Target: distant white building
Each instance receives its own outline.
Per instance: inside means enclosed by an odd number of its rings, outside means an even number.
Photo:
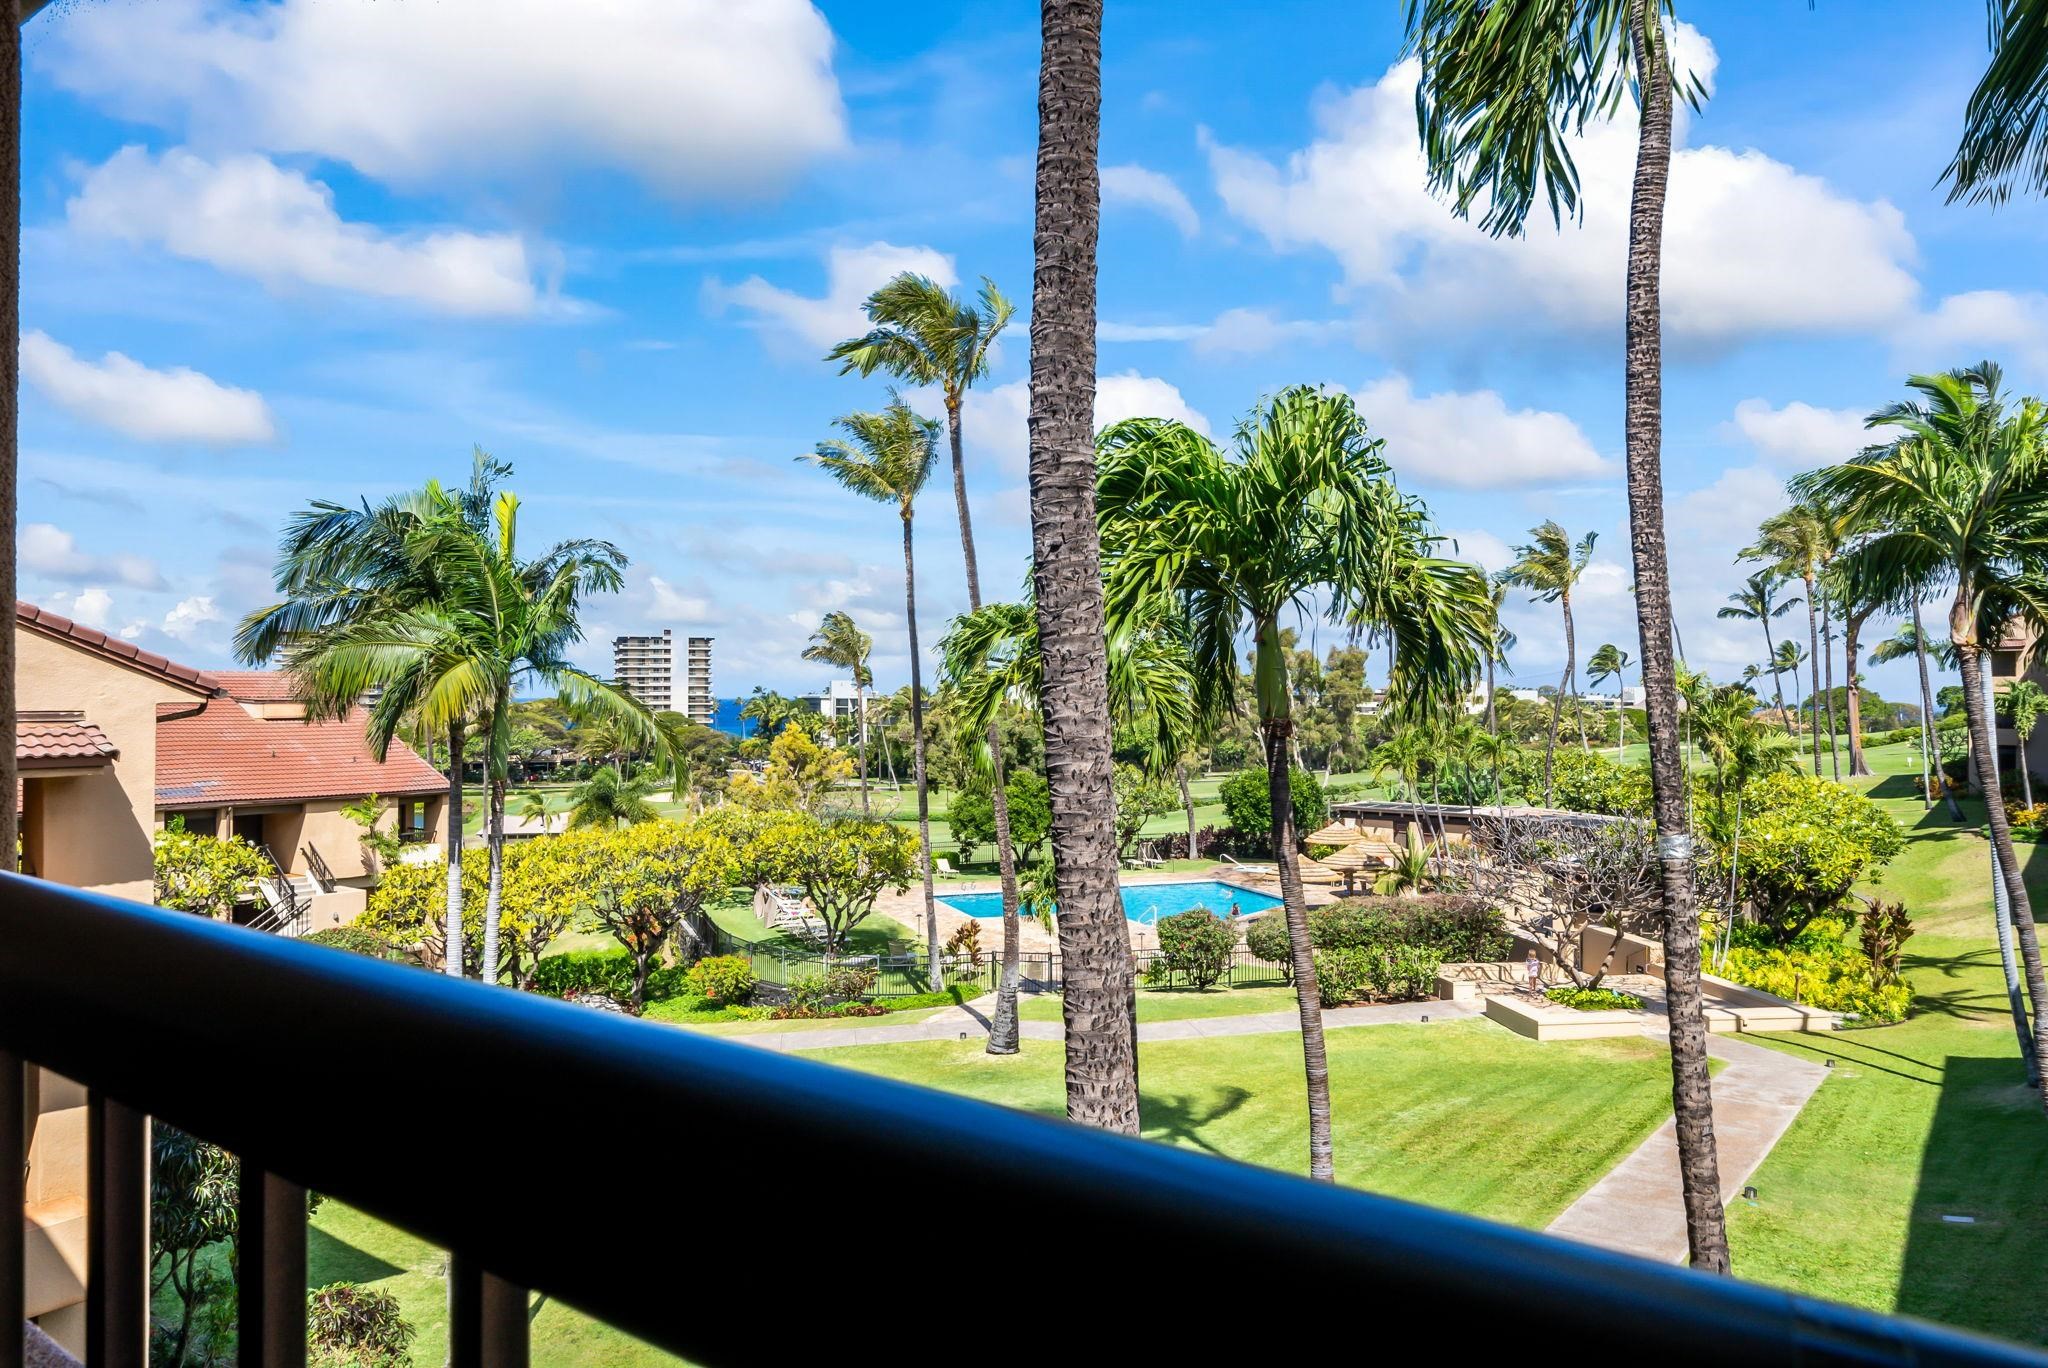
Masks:
[[[717,707],[712,694],[711,650],[714,637],[689,635],[683,639],[683,650],[679,659],[673,629],[664,629],[660,635],[620,636],[613,640],[613,675],[620,685],[653,711],[680,711],[694,721],[707,726],[712,725]]]
[[[861,706],[861,696],[851,679],[833,679],[824,689],[802,696],[802,700],[828,719],[858,719]]]

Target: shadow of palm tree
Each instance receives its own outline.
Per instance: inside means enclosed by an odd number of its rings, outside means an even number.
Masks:
[[[1253,1094],[1247,1089],[1234,1085],[1225,1085],[1211,1090],[1201,1100],[1192,1096],[1156,1097],[1148,1095],[1141,1097],[1141,1131],[1148,1138],[1189,1144],[1214,1154],[1224,1153],[1201,1136],[1203,1129],[1240,1108]]]
[[[318,1225],[310,1225],[307,1231],[307,1258],[309,1271],[323,1283],[346,1282],[367,1284],[397,1275],[404,1270],[356,1246],[339,1239]]]

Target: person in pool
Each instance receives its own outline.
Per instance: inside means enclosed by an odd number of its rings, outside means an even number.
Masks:
[[[1235,918],[1241,915],[1241,909],[1237,900],[1233,899],[1229,907],[1228,914],[1231,918]]]

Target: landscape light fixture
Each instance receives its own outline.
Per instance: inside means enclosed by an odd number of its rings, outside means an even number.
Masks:
[[[1758,1201],[1758,1190],[1755,1186],[1752,1185],[1743,1187],[1742,1192],[1743,1199],[1752,1202]]]

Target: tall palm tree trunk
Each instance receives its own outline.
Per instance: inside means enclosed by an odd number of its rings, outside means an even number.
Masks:
[[[494,776],[487,780],[488,812],[486,823],[487,863],[487,895],[484,919],[481,976],[482,982],[497,983],[500,946],[500,920],[502,905],[504,832],[504,817],[506,801],[506,781]]]
[[[946,400],[950,455],[957,515],[965,560],[966,582],[971,610],[980,608],[981,600],[978,578],[978,568],[964,468],[961,404],[959,396],[949,395]]]
[[[1992,840],[2006,892],[2013,936],[2018,942],[2033,1019],[2029,1042],[2021,1019],[2015,1026],[2022,1029],[2022,1053],[2030,1047],[2033,1060],[2048,1060],[2048,984],[2044,984],[2043,966],[2030,900],[2005,811],[1995,752],[1996,740],[1982,666],[1983,654],[1975,640],[1975,624],[1965,585],[1960,586],[1951,616],[1952,638],[1957,646],[1962,675],[1967,718]],[[2048,1111],[2048,1069],[2034,1070],[2034,1081],[2043,1109]]]
[[[445,931],[446,941],[444,972],[457,977],[463,976],[462,924],[463,898],[462,881],[464,728],[459,721],[450,726],[448,739],[449,781]]]
[[[1101,0],[1041,0],[1042,39],[1030,342],[1029,459],[1036,615],[1044,663],[1041,691],[1064,982],[1065,1080],[1069,1119],[1135,1135],[1140,1127],[1130,936],[1118,888],[1104,610],[1095,501],[1096,469],[1093,437],[1101,86]]]
[[[1575,628],[1568,590],[1563,599],[1563,607],[1567,655],[1566,680],[1582,751],[1591,754],[1585,730],[1583,712],[1580,707],[1577,687],[1575,645]]]
[[[1940,784],[1952,821],[1960,823],[1965,819],[1957,797],[1949,788],[1941,763],[1939,736],[1926,647],[1927,636],[1921,618],[1920,604],[1916,596],[1911,610],[1916,644],[1916,660],[1921,693],[1925,739],[1923,749],[1934,780]],[[1928,789],[1927,806],[1932,807],[1932,786]]]
[[[1677,1142],[1691,1264],[1702,1270],[1727,1273],[1730,1265],[1714,1131],[1701,985],[1701,941],[1695,903],[1685,768],[1680,749],[1675,663],[1669,649],[1673,636],[1661,477],[1661,245],[1671,146],[1671,84],[1655,0],[1634,0],[1630,15],[1642,103],[1631,210],[1627,275],[1625,417],[1627,483],[1654,798],[1662,881],[1663,931]]]
[[[1562,702],[1570,680],[1571,667],[1569,657],[1557,691],[1554,695],[1544,757],[1544,806],[1552,806],[1554,791],[1554,757],[1559,731]],[[1568,608],[1566,614],[1566,631],[1569,644],[1571,630]],[[1568,657],[1571,649],[1568,644]]]
[[[1317,1181],[1334,1182],[1328,1063],[1317,980],[1299,863],[1288,758],[1293,723],[1277,622],[1260,623],[1255,669],[1268,778],[1272,836],[1290,942],[1290,953],[1303,1049],[1309,1121],[1310,1177]]]
[[[865,689],[856,681],[856,695],[859,730],[859,771],[862,813],[864,819],[872,817],[870,794],[869,769],[869,721]]]
[[[1186,763],[1182,760],[1176,763],[1177,781],[1186,816],[1188,835],[1188,859],[1200,860],[1199,837],[1195,804],[1192,798]]]
[[[1812,691],[1809,708],[1812,746],[1812,764],[1815,777],[1820,777],[1822,773],[1820,742],[1820,663],[1821,659],[1817,612],[1815,606],[1815,579],[1809,571],[1803,578],[1806,594],[1810,644],[1809,657]]]
[[[1490,735],[1498,735],[1497,715],[1495,697],[1495,670],[1497,646],[1493,641],[1488,643],[1485,665],[1486,697],[1485,720],[1486,729]]]
[[[1782,685],[1782,672],[1774,668],[1772,677],[1776,703],[1787,737],[1791,738],[1794,734],[1791,718],[1785,709]],[[1760,613],[1767,645],[1766,663],[1776,664],[1776,651],[1768,613]]]
[[[1849,772],[1852,777],[1863,777],[1872,774],[1863,747],[1860,689],[1857,683],[1857,667],[1860,650],[1860,633],[1870,613],[1846,612],[1844,620],[1845,694],[1850,765]]]
[[[906,585],[906,613],[911,676],[910,709],[913,738],[913,774],[918,820],[922,874],[923,909],[926,928],[930,989],[943,991],[943,971],[936,918],[923,707],[915,589],[913,522],[907,511],[902,519]]]
[[[1838,782],[1841,777],[1836,711],[1833,696],[1833,634],[1831,618],[1831,608],[1824,598],[1821,615],[1822,640],[1826,648],[1822,663],[1825,681],[1823,694],[1829,738],[1828,744],[1832,777]]]

